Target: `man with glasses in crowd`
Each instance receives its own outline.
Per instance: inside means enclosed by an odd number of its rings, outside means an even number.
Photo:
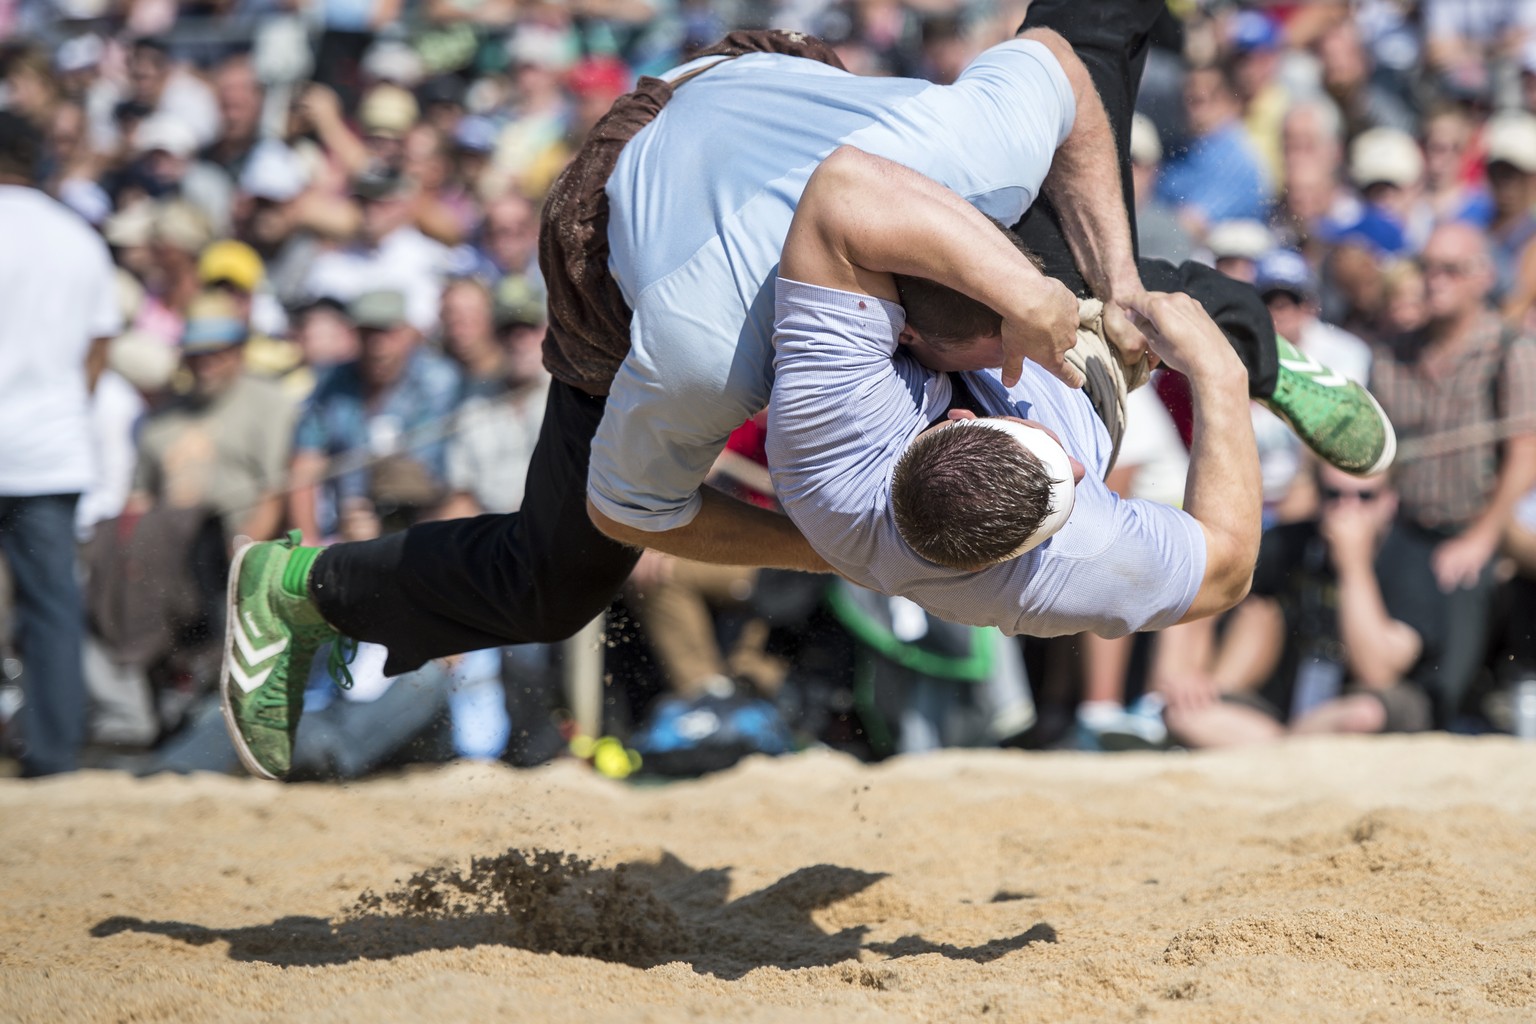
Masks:
[[[1194,666],[1167,674],[1160,692],[1167,702],[1165,717],[1171,736],[1182,745],[1197,748],[1249,745],[1291,734],[1411,732],[1430,728],[1432,706],[1421,685],[1443,649],[1444,627],[1432,586],[1406,586],[1407,578],[1387,541],[1398,503],[1385,475],[1357,479],[1328,466],[1319,466],[1315,481],[1322,502],[1316,517],[1271,528],[1262,539],[1251,595],[1232,613],[1209,666]],[[1426,565],[1414,569],[1427,577]]]
[[[1496,276],[1487,236],[1475,226],[1454,222],[1435,229],[1421,253],[1429,318],[1425,328],[1375,346],[1371,388],[1396,426],[1405,448],[1394,480],[1401,498],[1398,522],[1391,539],[1406,586],[1431,587],[1446,625],[1446,639],[1435,676],[1437,710],[1442,722],[1454,716],[1480,665],[1493,584],[1493,558],[1519,499],[1536,484],[1536,341],[1502,324],[1488,302]]]

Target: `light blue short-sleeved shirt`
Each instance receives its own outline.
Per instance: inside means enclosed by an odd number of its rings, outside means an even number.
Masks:
[[[948,187],[1006,225],[1016,222],[1037,194],[1056,149],[1070,132],[1076,112],[1072,88],[1055,57],[1038,42],[1013,40],[984,51],[953,85],[852,75],[812,60],[760,53],[725,61],[680,88],[658,117],[625,146],[609,182],[611,271],[633,311],[631,351],[616,376],[592,451],[588,493],[599,510],[614,520],[654,533],[691,523],[699,507],[698,489],[731,431],[767,405],[772,381],[773,284],[779,257],[798,199],[811,172],[838,146],[847,144],[901,163]]]
[[[780,279],[777,283],[775,381],[768,425],[767,452],[777,495],[796,525],[825,559],[853,581],[885,594],[906,597],[943,619],[963,624],[996,626],[1007,633],[1049,636],[1089,631],[1111,636],[1172,625],[1186,614],[1203,580],[1206,556],[1203,533],[1194,518],[1179,510],[1150,501],[1121,499],[1102,484],[1111,453],[1110,437],[1084,392],[1066,386],[1038,365],[1027,361],[1019,384],[1005,389],[996,370],[966,374],[967,385],[987,413],[1034,419],[1058,433],[1066,449],[1086,467],[1068,522],[1051,538],[1023,556],[974,573],[929,563],[905,544],[897,529],[889,495],[896,464],[912,439],[951,408],[950,381],[897,349],[905,314],[899,305],[866,296]]]

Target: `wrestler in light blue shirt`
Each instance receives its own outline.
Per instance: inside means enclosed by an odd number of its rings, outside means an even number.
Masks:
[[[966,373],[966,384],[986,412],[1035,420],[1057,433],[1066,451],[1087,467],[1067,523],[1048,540],[1022,556],[976,572],[945,568],[916,555],[898,533],[890,498],[894,468],[912,440],[951,408],[951,382],[897,349],[906,315],[895,302],[782,279],[777,282],[774,391],[769,416],[767,450],[776,491],[788,514],[820,555],[851,580],[882,593],[907,597],[941,618],[962,624],[995,626],[1007,633],[1049,636],[1091,631],[1110,636],[1173,625],[1188,611],[1203,581],[1206,558],[1202,528],[1190,515],[1162,504],[1119,498],[1101,482],[1112,452],[1108,433],[1084,392],[1070,388],[1029,360],[1017,385],[1005,389],[996,370]]]
[[[601,514],[638,529],[657,532],[688,525],[699,511],[698,489],[732,430],[767,405],[772,384],[773,283],[783,243],[807,178],[832,151],[844,143],[905,165],[946,186],[1004,224],[1014,224],[1037,195],[1056,149],[1071,131],[1076,109],[1072,88],[1055,57],[1039,42],[1014,40],[986,50],[951,86],[915,80],[858,77],[811,60],[755,53],[720,63],[680,88],[658,117],[625,146],[609,182],[611,271],[632,309],[631,352],[618,372],[592,450],[588,495]]]

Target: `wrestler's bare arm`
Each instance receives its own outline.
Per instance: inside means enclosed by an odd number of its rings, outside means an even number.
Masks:
[[[1184,294],[1150,293],[1140,298],[1132,309],[1151,337],[1152,349],[1171,367],[1188,376],[1193,394],[1193,439],[1184,508],[1201,526],[1206,545],[1205,577],[1183,622],[1215,615],[1235,605],[1248,593],[1257,558],[1262,522],[1262,487],[1250,413],[1246,370],[1218,326],[1196,300]]]
[[[1129,213],[1118,199],[1123,193],[1117,152],[1104,107],[1083,64],[1060,34],[1048,29],[1031,29],[1020,34],[1020,38],[1037,41],[1053,52],[1071,84],[1078,103],[1072,132],[1057,150],[1042,189],[1060,215],[1062,229],[1077,266],[1094,295],[1106,302],[1106,330],[1127,363],[1137,362],[1145,351],[1146,338],[1125,315],[1124,304],[1139,301],[1144,292],[1132,249]]]
[[[786,516],[748,504],[733,497],[707,488],[701,491],[703,505],[694,520],[685,526],[658,532],[641,531],[603,515],[589,499],[587,503],[588,516],[604,534],[624,544],[661,551],[674,556],[712,564],[753,566],[824,573],[833,571]]]
[[[781,277],[897,301],[893,273],[921,277],[948,286],[988,306],[1002,316],[1002,365],[1004,381],[1017,381],[1026,356],[1073,386],[1082,386],[1080,375],[1065,360],[1065,353],[1076,343],[1077,301],[1063,284],[1043,275],[992,222],[951,190],[901,165],[846,145],[833,152],[809,178],[788,233],[780,264]]]

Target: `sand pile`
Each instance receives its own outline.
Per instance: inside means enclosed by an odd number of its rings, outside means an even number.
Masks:
[[[962,752],[868,768],[829,754],[752,761],[721,777],[657,789],[623,788],[570,763],[531,773],[465,764],[347,787],[270,785],[220,778],[134,780],[107,774],[0,786],[0,1020],[312,1020],[741,1021],[1419,1021],[1536,1019],[1536,750],[1508,741],[1432,738],[1317,741],[1224,755],[1105,757]]]

